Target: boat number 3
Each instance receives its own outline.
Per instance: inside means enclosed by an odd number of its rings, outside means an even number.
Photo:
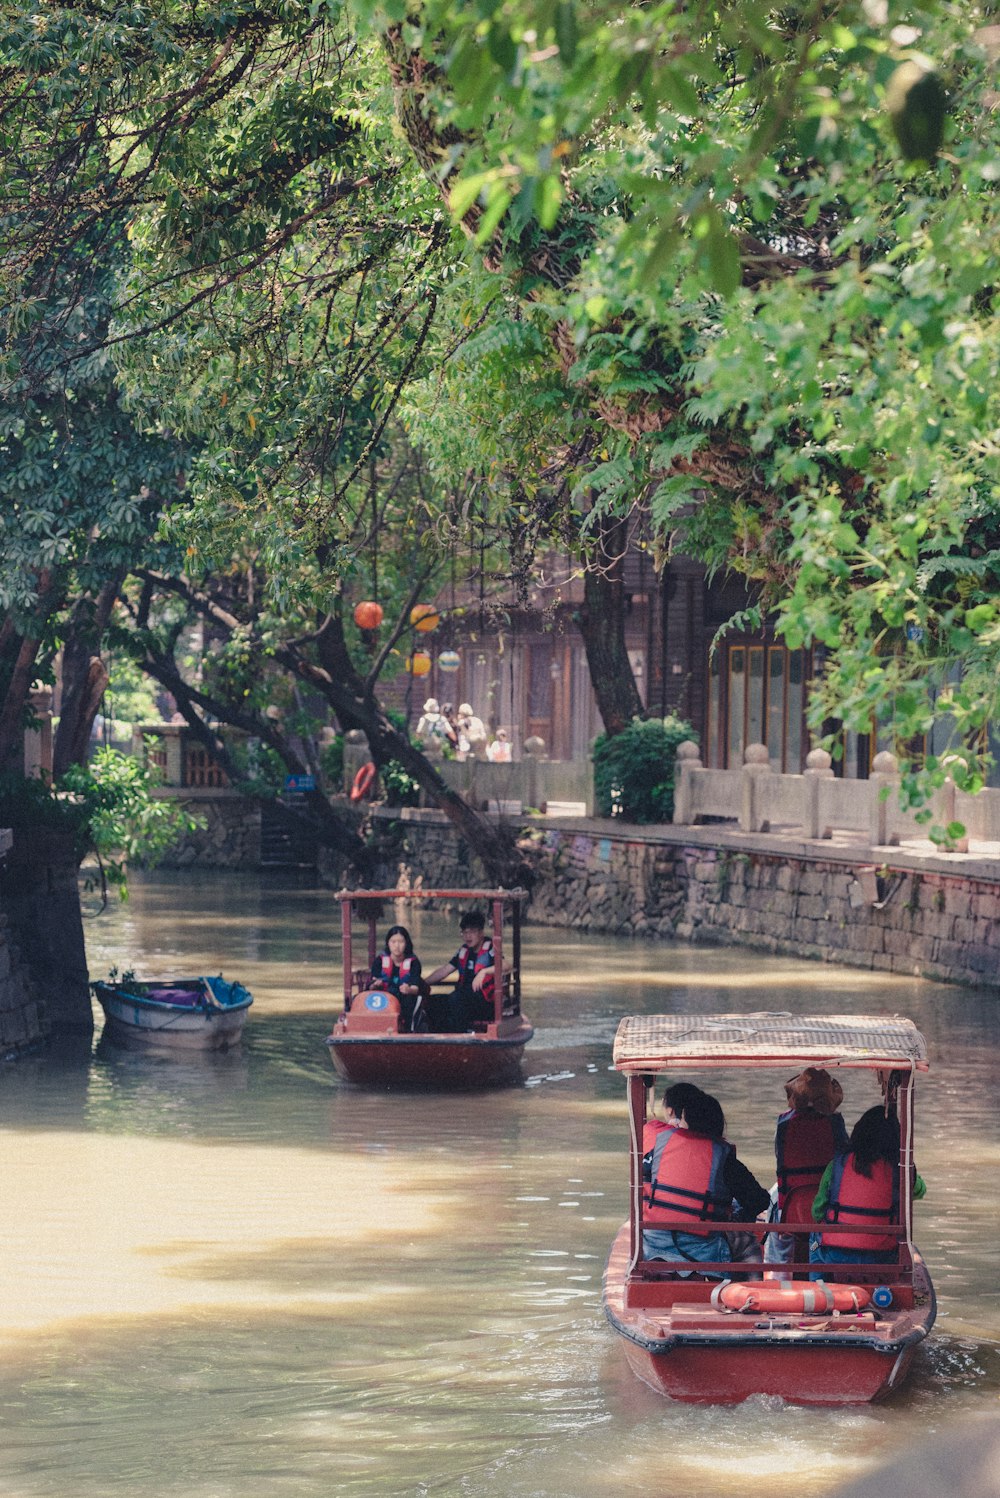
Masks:
[[[387,1008],[388,1002],[388,996],[383,993],[371,993],[366,996],[365,1003],[366,1009],[370,1011],[381,1011]]]

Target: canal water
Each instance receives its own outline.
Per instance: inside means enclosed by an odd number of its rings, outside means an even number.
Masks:
[[[240,1049],[217,1057],[175,1059],[137,1054],[102,1040],[0,1067],[4,1263],[0,1292],[0,1494],[5,1498],[94,1498],[141,1492],[145,1498],[381,1498],[388,1494],[581,1498],[636,1494],[726,1498],[764,1487],[770,1497],[827,1493],[972,1412],[995,1412],[1000,1391],[1000,1308],[994,1264],[1000,1143],[1000,1011],[994,991],[976,993],[729,949],[639,944],[529,928],[523,955],[525,1007],[536,1027],[522,1087],[474,1096],[364,1093],[337,1080],[323,1043],[339,1001],[339,914],[330,893],[276,879],[158,873],[134,878],[130,902],[87,924],[92,977],[129,967],[146,976],[220,971],[249,985],[256,999]],[[933,1070],[917,1086],[917,1163],[929,1186],[915,1232],[937,1282],[939,1321],[906,1389],[880,1408],[810,1412],[764,1398],[730,1409],[670,1405],[633,1378],[600,1309],[601,1274],[608,1246],[627,1209],[624,1086],[608,1064],[618,1017],[670,1008],[682,1011],[898,1012],[912,1017],[927,1036]],[[744,1073],[698,1079],[720,1094],[741,1156],[768,1186],[780,1085]],[[422,913],[410,921],[426,968],[457,947],[454,919]],[[875,1098],[854,1072],[844,1076],[848,1124]]]

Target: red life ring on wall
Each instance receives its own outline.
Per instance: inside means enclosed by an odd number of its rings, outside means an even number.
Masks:
[[[359,769],[354,779],[350,793],[351,802],[357,802],[363,799],[370,793],[376,777],[376,768],[373,761],[368,761]]]
[[[713,1290],[711,1300],[713,1306],[739,1312],[757,1313],[766,1312],[799,1312],[824,1314],[833,1311],[859,1311],[870,1303],[871,1293],[867,1287],[845,1284],[831,1284],[821,1281],[786,1283],[755,1281],[745,1282],[725,1281]]]

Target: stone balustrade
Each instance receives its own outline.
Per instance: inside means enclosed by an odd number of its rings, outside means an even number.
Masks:
[[[905,840],[926,839],[930,825],[945,828],[958,821],[966,832],[948,845],[953,851],[968,852],[970,838],[982,842],[1000,842],[1000,790],[986,788],[975,796],[959,791],[949,776],[929,801],[930,821],[918,821],[916,811],[902,808],[897,793],[900,780],[897,758],[887,750],[875,755],[869,780],[848,780],[834,776],[830,754],[820,748],[810,751],[803,774],[780,774],[771,769],[767,747],[762,744],[748,745],[741,770],[721,770],[702,767],[697,744],[688,740],[678,747],[673,824],[692,826],[700,822],[733,822],[741,832],[792,834],[811,840],[828,840],[841,835],[860,839],[874,847],[897,846]]]

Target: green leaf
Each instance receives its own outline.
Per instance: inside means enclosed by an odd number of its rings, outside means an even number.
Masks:
[[[539,205],[538,216],[542,229],[550,230],[556,225],[563,196],[562,182],[555,173],[548,173],[541,181],[539,193]]]
[[[485,185],[491,180],[492,174],[484,172],[460,179],[452,189],[449,195],[449,207],[454,217],[461,220],[479,197]]]

